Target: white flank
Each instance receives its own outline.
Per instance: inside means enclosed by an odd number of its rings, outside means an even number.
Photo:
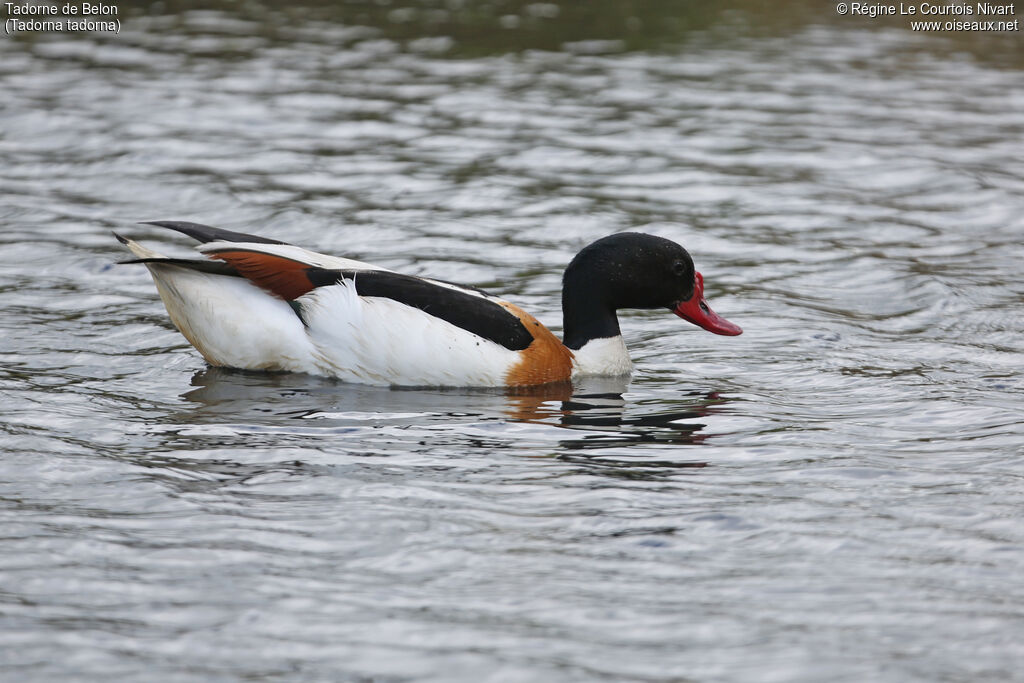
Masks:
[[[150,263],[149,268],[172,322],[209,363],[216,366],[258,370],[278,370],[313,373],[312,346],[301,322],[289,305],[242,278],[205,273],[170,264]]]
[[[621,335],[608,338],[592,339],[574,353],[573,377],[594,376],[617,376],[631,374],[633,367],[626,346]]]
[[[415,308],[381,297],[359,297],[351,280],[336,285],[318,288],[299,299],[313,346],[318,372],[348,381],[385,385],[426,386],[504,386],[506,373],[519,359],[518,353]]]

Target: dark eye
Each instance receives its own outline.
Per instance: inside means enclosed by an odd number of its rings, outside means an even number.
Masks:
[[[677,276],[682,276],[686,273],[687,269],[686,264],[681,261],[675,261],[672,267],[673,273]]]

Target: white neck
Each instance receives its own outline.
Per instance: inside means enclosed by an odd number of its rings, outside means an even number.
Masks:
[[[632,372],[632,363],[621,334],[613,337],[593,339],[588,342],[578,350],[574,351],[574,365],[573,376],[616,376],[627,375]]]

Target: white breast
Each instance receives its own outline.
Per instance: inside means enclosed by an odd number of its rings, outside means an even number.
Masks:
[[[574,351],[574,360],[573,377],[596,376],[613,376],[628,375],[632,372],[633,366],[623,339],[621,335],[608,338],[592,339],[578,350]]]

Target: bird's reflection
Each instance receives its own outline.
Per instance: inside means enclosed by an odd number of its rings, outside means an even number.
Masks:
[[[559,384],[514,391],[481,389],[395,388],[349,384],[329,379],[289,373],[276,374],[209,368],[197,372],[192,379],[193,388],[181,396],[194,406],[178,415],[183,423],[198,424],[247,421],[256,413],[262,425],[284,427],[298,419],[316,419],[320,425],[334,425],[334,431],[345,432],[346,425],[393,424],[436,422],[451,425],[468,422],[503,421],[549,425],[579,433],[559,441],[561,458],[586,458],[591,451],[643,444],[699,445],[707,439],[701,419],[715,412],[726,400],[712,392],[676,393],[666,397],[638,402],[627,401],[628,378],[594,378],[571,384]],[[688,463],[684,466],[700,466],[704,463]],[[656,464],[644,459],[644,466]]]

